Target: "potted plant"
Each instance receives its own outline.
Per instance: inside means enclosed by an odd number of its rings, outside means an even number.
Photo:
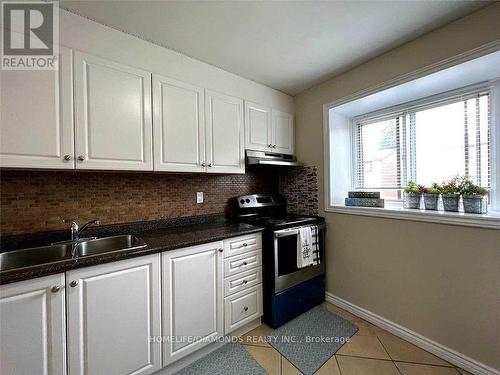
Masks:
[[[423,196],[424,200],[424,205],[426,210],[437,210],[438,208],[438,202],[439,196],[441,192],[441,188],[438,184],[434,183],[430,186],[432,187],[424,188]]]
[[[460,179],[456,177],[446,182],[444,182],[441,187],[441,190],[444,210],[447,211],[458,212],[458,208],[460,196],[460,184],[461,186]]]
[[[417,185],[414,181],[409,181],[404,191],[404,208],[415,209],[419,209],[423,190],[423,186]]]
[[[473,183],[469,180],[464,180],[461,186],[461,191],[463,202],[464,212],[468,213],[472,213],[479,214],[483,213],[483,198],[488,194],[487,190]]]

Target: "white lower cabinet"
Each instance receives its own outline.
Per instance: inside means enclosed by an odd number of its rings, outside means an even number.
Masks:
[[[0,371],[1,375],[28,374],[52,374],[57,375],[66,373],[66,346],[64,278],[64,273],[0,286],[0,327],[1,331],[0,346]]]
[[[222,257],[223,245],[222,241],[210,243],[166,252],[162,254],[163,277],[162,282],[163,326],[163,336],[171,339],[163,342],[163,365],[165,366],[209,344],[223,335],[223,298],[222,275]]]
[[[261,317],[263,313],[262,290],[262,235],[259,233],[229,239],[224,241],[224,330],[226,335]]]
[[[69,371],[71,375],[82,374],[104,374],[108,375],[143,374],[150,374],[161,369],[161,345],[150,338],[160,335],[161,296],[160,291],[160,253],[70,271],[66,273],[68,308],[67,312],[68,330],[68,347]]]
[[[261,233],[215,242],[78,269],[55,275],[0,286],[0,374],[66,374],[68,369],[70,375],[139,375],[150,374],[194,352],[257,319],[262,315],[262,300]]]

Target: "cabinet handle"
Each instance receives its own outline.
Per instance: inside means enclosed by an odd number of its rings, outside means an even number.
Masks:
[[[248,311],[248,307],[246,306],[243,308],[244,312],[247,312]]]
[[[81,155],[79,155],[77,159],[79,159],[77,160],[81,162],[85,161],[85,157]]]
[[[76,287],[78,285],[78,281],[74,280],[72,282],[71,280],[70,286],[72,287]]]
[[[223,248],[219,248],[218,251],[220,253],[224,252],[223,251]]]
[[[205,163],[201,163],[201,166],[204,167],[207,165]]]
[[[67,155],[64,155],[63,159],[64,161],[68,161],[71,160],[71,156],[69,154],[65,154]]]
[[[54,293],[56,293],[60,291],[61,289],[61,285],[55,285],[57,286],[53,286],[51,289],[51,292]]]

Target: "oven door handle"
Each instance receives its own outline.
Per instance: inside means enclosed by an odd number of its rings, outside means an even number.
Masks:
[[[293,235],[297,235],[300,228],[314,226],[312,225],[308,225],[306,226],[302,226],[294,228],[285,229],[276,231],[274,233],[274,238],[279,238]],[[323,229],[325,228],[325,224],[317,224],[318,230]]]

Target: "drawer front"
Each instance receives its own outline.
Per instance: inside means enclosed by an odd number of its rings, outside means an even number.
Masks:
[[[242,272],[229,277],[224,280],[224,295],[227,296],[232,294],[243,290],[248,289],[262,282],[262,271],[261,267],[257,267],[248,271]]]
[[[225,334],[227,334],[261,316],[262,316],[262,283],[256,286],[225,298]]]
[[[260,250],[249,253],[246,253],[229,258],[224,260],[224,277],[227,277],[261,266],[262,262],[262,257],[261,250]]]
[[[237,255],[263,248],[262,247],[262,234],[258,233],[229,239],[224,241],[224,257],[226,258]]]

